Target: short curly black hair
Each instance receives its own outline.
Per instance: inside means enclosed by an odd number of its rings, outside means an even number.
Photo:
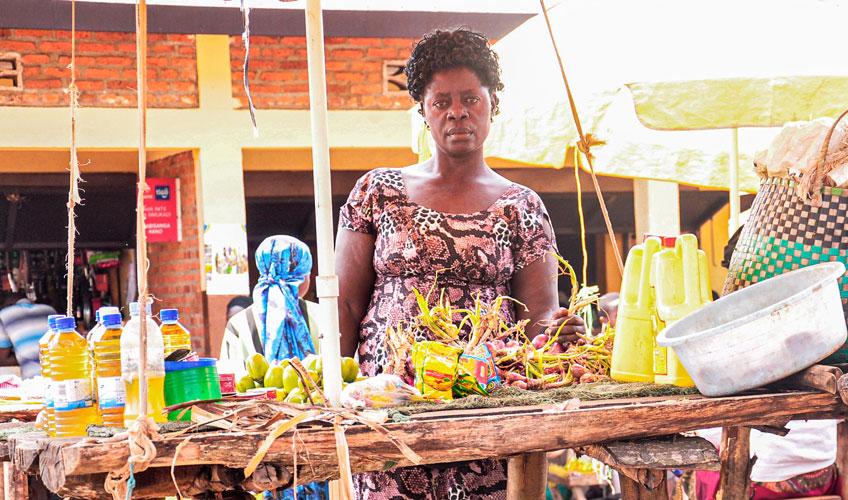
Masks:
[[[499,91],[503,89],[503,84],[500,78],[500,69],[497,54],[492,50],[489,42],[485,35],[463,28],[458,28],[450,31],[436,30],[427,34],[415,45],[404,69],[409,93],[416,102],[421,102],[426,88],[435,73],[443,69],[457,67],[466,67],[475,72],[482,84],[491,91]]]

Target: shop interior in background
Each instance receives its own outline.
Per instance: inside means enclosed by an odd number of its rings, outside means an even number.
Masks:
[[[66,260],[68,244],[68,176],[64,174],[0,174],[0,275],[0,289],[6,292],[16,290],[35,302],[49,304],[62,314],[67,310],[67,283]],[[83,202],[76,207],[76,228],[74,262],[74,302],[72,310],[81,330],[88,330],[95,323],[95,312],[100,306],[126,304],[128,290],[135,287],[133,261],[135,238],[135,174],[88,174],[81,186]]]

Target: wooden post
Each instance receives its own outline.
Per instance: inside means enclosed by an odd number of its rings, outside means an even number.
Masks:
[[[667,481],[665,470],[643,469],[639,469],[636,474],[640,477],[644,477],[647,481],[655,485],[654,489],[650,489],[641,482],[637,481],[626,475],[620,473],[619,477],[621,488],[621,500],[669,500]]]
[[[720,455],[722,464],[719,487],[717,494],[717,500],[748,500],[750,489],[750,474],[753,463],[750,457],[750,435],[751,429],[748,427],[737,426],[723,428]]]
[[[4,500],[28,500],[28,480],[27,476],[24,472],[14,468],[12,463],[4,462],[3,465],[4,487]]]
[[[837,432],[837,459],[836,463],[839,474],[843,479],[841,483],[841,490],[840,494],[843,499],[848,499],[848,422],[842,421],[838,423]]]
[[[541,500],[545,498],[547,479],[547,454],[543,452],[533,452],[512,457],[508,460],[507,483],[507,500]]]

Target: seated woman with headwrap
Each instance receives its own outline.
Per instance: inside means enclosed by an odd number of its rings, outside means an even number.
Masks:
[[[242,362],[256,352],[263,353],[269,362],[293,357],[303,358],[308,354],[318,352],[317,304],[302,299],[309,287],[312,257],[307,245],[294,237],[279,235],[266,238],[257,249],[255,257],[258,270],[260,274],[258,282],[253,290],[253,304],[235,315],[228,320],[220,355],[221,361]]]

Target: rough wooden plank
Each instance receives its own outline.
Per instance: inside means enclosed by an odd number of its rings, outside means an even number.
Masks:
[[[826,393],[795,392],[783,394],[758,395],[717,398],[682,399],[641,405],[635,404],[555,412],[464,418],[461,426],[449,419],[385,425],[398,439],[412,447],[422,458],[422,463],[441,463],[492,457],[504,457],[526,452],[570,448],[601,442],[649,437],[708,427],[770,423],[782,418],[805,418],[813,413],[819,418],[844,418],[848,411],[838,398]],[[196,436],[183,449],[177,462],[181,465],[200,464],[219,464],[235,468],[245,466],[265,436],[260,433],[214,433]],[[354,473],[411,464],[396,447],[366,427],[357,425],[349,428],[346,433]],[[89,474],[111,470],[112,464],[127,460],[128,451],[125,443],[87,444],[63,446],[61,455],[66,475]],[[333,431],[324,427],[298,431],[305,450],[298,460],[318,466],[324,464],[335,466],[337,459]],[[292,465],[291,434],[287,433],[273,443],[265,459],[286,466]],[[156,443],[158,454],[152,466],[170,466],[176,447],[184,437],[166,438]],[[535,429],[522,434],[514,429]]]
[[[218,466],[187,466],[175,468],[174,475],[181,494],[186,498],[198,497],[203,494],[222,492],[242,492],[271,490],[292,485],[292,476],[288,471],[270,464],[262,463],[250,479],[246,480],[241,469],[231,469]],[[133,499],[160,499],[178,494],[169,468],[152,468],[135,475],[136,485],[132,495]],[[106,493],[103,487],[106,473],[89,475],[71,476],[55,491],[60,497],[89,500],[111,500],[111,496]]]
[[[507,488],[507,500],[543,500],[545,496],[547,477],[547,454],[543,452],[535,452],[510,457],[508,461]]]
[[[26,422],[35,422],[38,414],[41,410],[40,406],[32,405],[3,405],[0,409],[0,422],[6,423],[15,420]]]
[[[837,390],[844,404],[848,405],[848,373],[840,377],[837,381]]]
[[[819,365],[814,365],[808,368],[772,384],[777,387],[786,387],[814,389],[824,391],[833,394],[837,394],[837,380],[843,376],[842,371],[838,368],[833,366]]]
[[[750,473],[754,462],[750,457],[750,427],[734,426],[732,427],[724,427],[722,434],[722,440],[720,453],[722,465],[719,485],[716,500],[748,500],[750,496]]]
[[[587,455],[612,467],[618,469],[625,467],[669,470],[673,469],[690,470],[720,470],[719,456],[715,447],[708,440],[698,437],[687,437],[675,435],[656,439],[648,439],[628,441],[619,441],[582,447],[578,449],[579,453]]]

